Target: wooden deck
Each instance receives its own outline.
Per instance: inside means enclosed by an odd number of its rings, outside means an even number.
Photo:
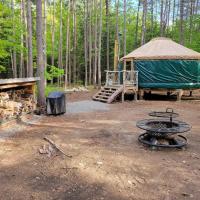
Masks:
[[[107,103],[111,103],[116,100],[116,99],[120,94],[122,98],[122,103],[124,100],[124,95],[127,93],[131,93],[135,94],[135,100],[137,100],[138,84],[138,72],[136,71],[128,71],[125,70],[121,71],[106,71],[106,84],[98,93],[94,95],[93,100],[102,102]]]

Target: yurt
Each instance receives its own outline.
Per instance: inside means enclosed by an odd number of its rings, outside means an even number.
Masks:
[[[135,71],[136,69],[139,73],[139,88],[162,89],[196,89],[200,88],[200,53],[196,52],[181,45],[168,38],[156,38],[137,49],[132,52],[123,58],[124,61],[131,61]]]

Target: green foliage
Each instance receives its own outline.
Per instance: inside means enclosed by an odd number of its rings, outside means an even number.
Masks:
[[[50,81],[50,80],[54,80],[52,79],[57,78],[64,75],[64,69],[60,69],[54,66],[50,66],[50,67],[49,71],[46,70],[45,74],[45,78]]]
[[[3,72],[7,71],[6,70],[6,68],[4,66],[0,65],[0,73]]]
[[[10,17],[9,17],[11,13],[10,9],[3,5],[3,3],[0,3],[0,59],[8,57],[10,55],[9,50],[9,49],[12,45],[11,41],[9,41],[9,36],[11,33],[11,27],[12,25]]]

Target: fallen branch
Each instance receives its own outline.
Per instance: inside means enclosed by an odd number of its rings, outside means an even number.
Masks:
[[[67,157],[72,158],[72,156],[70,155],[68,155],[59,147],[50,139],[46,137],[44,137],[44,141],[45,140],[51,144],[52,146],[60,152]]]

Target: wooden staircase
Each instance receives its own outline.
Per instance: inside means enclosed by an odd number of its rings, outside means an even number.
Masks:
[[[123,87],[122,85],[120,86],[106,86],[101,89],[98,93],[93,96],[93,100],[102,102],[107,103],[112,103],[117,97],[117,96],[123,92]]]

